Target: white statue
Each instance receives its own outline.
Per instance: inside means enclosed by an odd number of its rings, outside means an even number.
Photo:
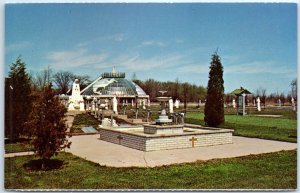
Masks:
[[[76,79],[75,80],[72,87],[72,94],[69,98],[69,103],[68,110],[72,110],[79,109],[80,111],[84,111],[84,102],[83,98],[80,94],[80,88],[79,81],[80,80]]]
[[[179,103],[180,103],[179,99],[176,99],[174,104],[175,108],[179,109],[177,108],[179,108]]]
[[[256,101],[257,103],[257,110],[260,111],[261,111],[260,100],[260,98],[258,96]]]
[[[116,114],[118,114],[117,106],[118,100],[117,102],[116,96],[114,96],[113,101],[113,112]]]
[[[105,108],[107,111],[108,107],[108,99],[105,99]]]
[[[295,105],[295,101],[293,97],[292,97],[291,101],[292,105],[292,108],[295,112],[296,108]]]
[[[233,108],[236,108],[236,103],[235,99],[233,99],[232,104]]]
[[[143,107],[141,108],[146,109],[146,99],[143,99],[142,103]]]
[[[173,108],[173,101],[171,97],[169,100],[169,113],[174,113]]]
[[[282,100],[278,99],[278,104],[280,108],[281,106],[281,101]]]

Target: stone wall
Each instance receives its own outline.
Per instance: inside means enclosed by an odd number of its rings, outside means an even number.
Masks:
[[[159,135],[161,136],[150,136],[152,137],[139,135],[133,133],[129,133],[117,131],[110,129],[100,129],[100,139],[106,141],[117,144],[136,149],[144,151],[151,151],[173,149],[199,147],[217,145],[224,144],[228,144],[232,143],[232,131],[225,132],[227,131],[212,133],[198,133],[177,135],[165,136]]]
[[[130,134],[127,134],[123,132],[108,130],[110,129],[100,129],[100,139],[105,141],[121,145],[132,148],[144,151],[146,151],[146,138],[144,137],[139,136]]]

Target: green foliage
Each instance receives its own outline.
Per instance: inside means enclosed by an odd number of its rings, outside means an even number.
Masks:
[[[26,125],[31,134],[33,138],[32,143],[34,150],[37,155],[44,160],[49,159],[55,154],[59,151],[65,148],[70,146],[70,142],[67,141],[66,136],[66,132],[67,128],[65,124],[64,116],[66,112],[66,108],[60,103],[58,98],[54,94],[51,83],[44,88],[43,92],[38,92],[32,93],[35,99],[34,101],[32,110],[30,114],[30,118]]]
[[[289,117],[275,118],[268,117],[246,116],[232,115],[228,114],[230,115],[225,115],[225,123],[221,127],[230,129],[234,129],[234,135],[249,137],[253,137],[265,139],[280,140],[280,141],[297,142],[297,120],[290,119]],[[196,124],[204,125],[204,113],[187,113],[186,117],[185,122],[189,123]],[[289,116],[289,113],[286,113],[286,116]]]
[[[24,123],[27,121],[29,113],[31,109],[32,102],[31,93],[31,82],[30,77],[26,71],[26,64],[22,61],[21,57],[16,58],[16,62],[11,65],[9,75],[7,79],[5,79],[5,135],[14,138],[18,138],[20,135],[25,133],[24,128]]]
[[[63,164],[57,169],[53,169],[49,171],[37,171],[27,170],[28,163],[35,162],[33,156],[26,156],[10,158],[5,158],[5,180],[4,185],[6,189],[293,189],[297,188],[297,150],[291,150],[265,154],[244,156],[235,158],[219,159],[167,166],[148,168],[139,168],[135,167],[127,168],[122,168],[106,167],[80,158],[68,153],[59,153],[54,159],[62,160]]]
[[[212,58],[209,75],[209,79],[207,89],[207,96],[205,106],[205,111],[204,109],[205,116],[204,120],[207,125],[210,126],[214,127],[218,126],[223,123],[224,123],[224,88],[223,83],[224,85],[223,76],[223,68],[220,59],[221,58],[215,52],[212,56]]]

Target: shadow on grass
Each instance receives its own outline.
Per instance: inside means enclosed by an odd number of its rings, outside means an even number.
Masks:
[[[23,165],[24,168],[29,171],[45,171],[54,170],[58,170],[62,168],[64,164],[67,164],[64,161],[56,159],[45,160],[44,163],[44,167],[42,167],[43,163],[43,160],[41,159],[37,159],[39,160],[31,160]]]

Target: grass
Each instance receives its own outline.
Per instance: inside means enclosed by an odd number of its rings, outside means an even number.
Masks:
[[[25,143],[17,143],[5,144],[5,153],[12,153],[21,152],[32,151],[33,149],[32,145],[31,145],[27,142],[23,142]]]
[[[26,156],[10,158],[5,158],[5,188],[8,189],[297,189],[297,154],[296,150],[264,154],[247,156],[235,158],[219,159],[202,162],[198,162],[151,168],[119,168],[105,167],[80,158],[69,153],[59,153],[54,159],[63,161],[61,168],[48,171],[28,171],[25,167],[35,158],[32,156]]]
[[[293,142],[297,142],[297,120],[293,119],[284,116],[279,118],[263,117],[259,117],[250,115],[246,116],[240,116],[236,115],[226,114],[225,117],[225,123],[221,127],[227,128],[234,129],[234,135],[249,137],[255,137],[264,139],[268,139],[284,141]],[[185,121],[189,123],[205,125],[204,120],[204,114],[197,112],[188,112]]]
[[[84,114],[78,114],[74,117],[74,121],[71,129],[70,130],[71,133],[82,133],[84,132],[80,129],[83,127],[87,126],[91,126],[95,128],[96,129],[98,129],[98,126],[100,122],[97,119],[90,115],[86,113],[82,113]]]

